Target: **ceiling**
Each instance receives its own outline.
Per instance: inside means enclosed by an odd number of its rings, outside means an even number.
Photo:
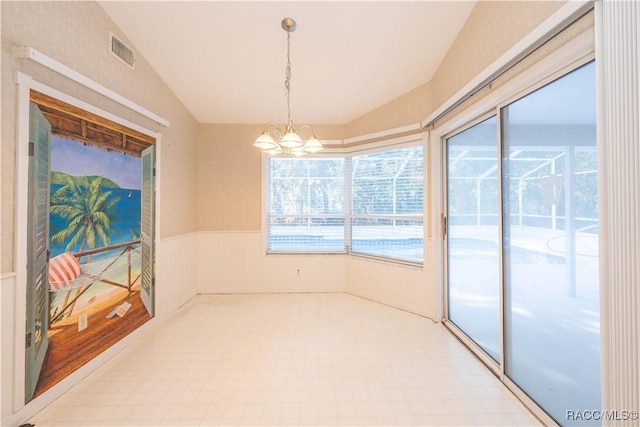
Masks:
[[[284,85],[286,61],[286,33],[279,24],[284,17],[296,19],[298,29],[291,35],[291,106],[294,123],[344,124],[427,82],[431,79],[472,9],[476,1],[285,1],[281,2],[217,1],[101,1],[101,6],[131,41],[137,53],[145,58],[200,123],[262,123],[270,121],[285,122],[287,118]]]

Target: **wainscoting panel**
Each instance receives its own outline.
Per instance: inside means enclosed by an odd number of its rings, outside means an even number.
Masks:
[[[434,290],[433,278],[428,268],[417,268],[351,256],[347,261],[346,273],[346,292],[355,295],[411,312],[425,317],[434,318],[435,313]],[[425,265],[430,265],[432,259],[427,255]],[[429,243],[425,248],[428,254],[432,251]]]
[[[164,239],[156,243],[156,291],[155,295],[156,313],[157,317],[164,317],[171,314],[178,308],[187,302],[197,294],[197,275],[198,267],[197,262],[198,232]]]
[[[270,293],[303,292],[345,292],[345,256],[312,254],[306,255],[264,254],[261,232],[200,232],[198,243],[198,293]]]
[[[16,274],[8,274],[0,277],[0,376],[1,380],[0,389],[0,426],[8,425],[3,420],[12,412],[13,406],[14,363],[15,305],[15,292]]]

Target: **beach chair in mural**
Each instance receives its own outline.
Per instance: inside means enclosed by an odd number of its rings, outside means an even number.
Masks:
[[[69,253],[64,253],[51,259],[50,262],[49,273],[48,277],[50,289],[52,291],[57,291],[66,288],[80,276],[81,270],[80,264],[78,258]]]
[[[50,260],[49,273],[48,278],[50,291],[59,291],[64,290],[68,291],[67,297],[63,303],[62,308],[51,316],[51,324],[71,314],[79,298],[89,290],[91,286],[99,282],[125,289],[131,293],[133,285],[140,279],[140,274],[133,276],[132,265],[141,261],[140,241],[137,240],[75,253],[64,253],[55,257]],[[77,289],[72,297],[70,292]],[[85,263],[81,262],[82,258],[86,258]]]

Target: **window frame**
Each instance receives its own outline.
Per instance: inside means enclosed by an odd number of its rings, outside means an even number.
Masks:
[[[424,200],[425,177],[425,146],[416,142],[411,144],[401,144],[383,149],[365,150],[350,154],[347,173],[351,179],[350,186],[351,196],[349,200],[349,228],[350,244],[348,250],[351,255],[369,258],[379,259],[409,265],[422,265],[424,262],[424,251],[425,245],[424,226],[425,198]],[[355,157],[368,155],[405,149],[415,147],[422,147],[422,172],[421,182],[423,193],[421,215],[409,215],[399,216],[396,214],[375,214],[370,215],[364,214],[355,214],[352,209],[354,200],[353,195],[353,160]],[[353,249],[353,219],[386,220],[397,220],[418,221],[422,222],[422,236],[423,256],[421,261],[416,261],[404,258],[371,253]]]
[[[269,210],[271,181],[270,164],[270,159],[286,158],[303,160],[318,159],[333,159],[340,158],[344,159],[343,172],[345,176],[342,181],[346,180],[347,158],[342,154],[338,154],[324,153],[322,154],[317,154],[312,157],[302,157],[298,158],[283,156],[271,156],[264,153],[264,175],[263,179],[264,185],[264,196],[262,204],[263,213],[262,218],[263,223],[264,247],[264,253],[268,255],[293,255],[297,254],[306,255],[319,255],[338,254],[343,255],[348,253],[347,246],[347,227],[345,218],[344,235],[344,250],[307,251],[295,250],[279,250],[275,251],[269,249],[269,221],[271,217]],[[309,218],[314,217],[335,218],[341,216],[338,214],[324,214],[312,215],[308,214],[300,215],[283,215],[273,215],[278,218],[285,217],[300,218],[305,217]],[[345,196],[344,200],[345,208],[342,216],[346,218],[347,205]],[[346,183],[345,187],[346,192]]]
[[[269,249],[269,206],[271,183],[270,160],[274,158],[286,158],[283,154],[275,156],[263,154],[262,170],[263,174],[263,186],[261,207],[262,213],[263,254],[267,256],[296,255],[345,255],[387,263],[412,267],[424,268],[427,250],[429,221],[428,199],[430,192],[427,185],[429,174],[429,151],[425,132],[420,132],[409,135],[383,139],[368,143],[355,143],[349,147],[329,149],[322,153],[314,154],[312,158],[344,158],[344,217],[345,251],[306,251],[300,250],[274,251]],[[352,250],[352,220],[354,216],[352,212],[353,179],[352,172],[352,157],[407,148],[422,146],[422,186],[423,190],[422,215],[414,215],[402,219],[422,221],[422,234],[423,256],[422,261],[416,261],[388,256],[366,253]],[[311,157],[302,157],[301,159],[308,159]]]

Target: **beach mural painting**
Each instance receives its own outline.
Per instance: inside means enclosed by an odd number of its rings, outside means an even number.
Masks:
[[[153,263],[152,259],[143,261],[142,249],[143,227],[143,196],[143,158],[53,134],[49,139],[48,249],[49,253],[48,278],[48,308],[46,328],[47,349],[30,387],[27,373],[26,401],[31,400],[57,383],[150,319],[153,314],[141,293],[141,284],[150,267],[143,267],[143,263]]]
[[[139,287],[140,265],[141,166],[140,159],[90,146],[83,145],[71,140],[53,137],[51,142],[50,249],[51,257],[49,273],[49,281],[51,289],[50,319],[52,328],[81,313],[92,311],[114,296]],[[123,284],[125,288],[108,282]]]

